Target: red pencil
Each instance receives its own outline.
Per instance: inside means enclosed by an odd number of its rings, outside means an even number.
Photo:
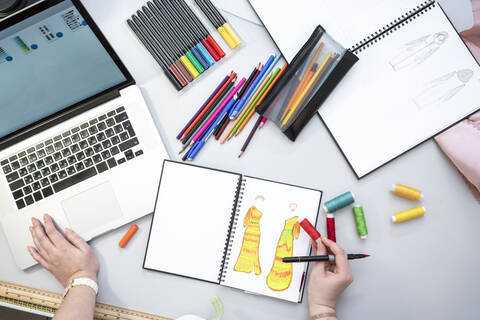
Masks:
[[[180,140],[183,140],[190,132],[195,126],[197,123],[207,111],[210,107],[217,99],[223,92],[227,86],[231,83],[236,76],[237,75],[234,71],[230,76],[229,78],[217,93],[205,107],[204,109],[196,118],[185,131],[182,136]]]

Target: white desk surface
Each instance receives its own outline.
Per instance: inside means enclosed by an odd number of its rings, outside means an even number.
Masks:
[[[195,163],[325,190],[324,200],[347,190],[354,191],[365,210],[369,232],[369,240],[361,241],[357,236],[351,211],[347,209],[337,215],[337,239],[347,252],[369,252],[373,257],[351,263],[355,280],[342,297],[337,307],[339,319],[471,319],[478,314],[478,300],[480,252],[477,247],[480,242],[480,206],[474,199],[453,166],[433,141],[429,141],[383,168],[359,181],[355,177],[319,119],[315,116],[295,143],[288,142],[270,122],[256,135],[255,140],[242,159],[238,160],[237,155],[246,134],[223,146],[210,142],[201,153]],[[98,301],[172,317],[190,313],[210,319],[214,314],[209,299],[218,294],[225,304],[225,319],[307,319],[307,303],[294,304],[248,294],[230,288],[141,269],[151,218],[150,214],[137,222],[140,228],[126,249],[119,249],[117,243],[129,226],[124,227],[91,241],[101,267],[99,276],[100,288]],[[226,15],[245,41],[244,45],[208,71],[184,92],[178,94],[129,31],[124,21],[131,13],[143,4],[144,0],[82,0],[141,87],[170,154],[176,160],[179,145],[175,139],[177,133],[224,75],[233,69],[246,76],[254,65],[276,51],[264,28],[233,16]],[[0,279],[59,292],[61,288],[53,277],[39,267],[23,272],[16,269],[2,232],[0,235]],[[394,196],[387,190],[392,183],[401,183],[419,188],[427,195],[423,204],[428,210],[423,218],[397,225],[390,223],[390,216],[396,212],[419,205]],[[442,0],[444,7],[460,31],[471,26],[472,17],[467,0]],[[320,215],[318,223],[320,230],[325,230],[324,216]]]

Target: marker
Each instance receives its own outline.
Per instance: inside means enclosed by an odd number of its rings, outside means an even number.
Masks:
[[[167,61],[157,50],[146,36],[146,35],[142,33],[138,27],[132,20],[128,19],[127,23],[132,31],[134,32],[137,37],[154,58],[160,66],[171,83],[173,84],[177,91],[179,91],[183,88],[182,84],[178,81],[178,74],[176,74],[176,71]]]
[[[304,256],[288,257],[281,259],[285,263],[290,263],[309,262],[332,261],[335,261],[335,256],[333,255],[321,255],[319,256]],[[371,256],[367,254],[347,254],[347,259],[350,260],[360,259],[365,258]]]
[[[133,236],[137,231],[139,229],[137,225],[135,224],[133,225],[132,225],[123,237],[118,244],[120,248],[124,248]]]

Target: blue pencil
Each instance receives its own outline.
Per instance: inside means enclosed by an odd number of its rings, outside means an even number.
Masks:
[[[270,69],[270,67],[275,59],[275,55],[271,55],[267,61],[261,72],[248,89],[247,91],[240,100],[240,101],[228,116],[232,119],[235,118],[241,111],[245,105],[248,100],[249,100],[263,80],[268,73],[265,72]]]

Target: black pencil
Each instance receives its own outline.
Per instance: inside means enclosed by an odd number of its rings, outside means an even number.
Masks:
[[[197,123],[189,133],[182,141],[182,145],[187,145],[192,137],[195,135],[199,128],[201,128],[206,121],[213,112],[221,103],[234,86],[236,79],[234,79],[225,89],[217,99],[210,107],[207,111],[200,119]]]
[[[288,257],[284,258],[281,260],[285,263],[290,263],[307,262],[328,261],[335,261],[335,256],[333,255],[322,255],[318,256],[308,256]],[[360,259],[365,258],[371,256],[367,254],[347,254],[347,259],[349,260]]]
[[[132,20],[128,18],[127,23],[132,31],[134,32],[138,39],[139,39],[161,67],[167,77],[177,90],[181,90],[183,88],[171,71],[167,62],[161,57],[153,46],[149,42]]]
[[[240,158],[245,152],[249,145],[259,126],[263,118],[263,117],[259,115],[257,120],[255,124],[245,142],[241,149],[240,154],[239,152],[238,158]]]

